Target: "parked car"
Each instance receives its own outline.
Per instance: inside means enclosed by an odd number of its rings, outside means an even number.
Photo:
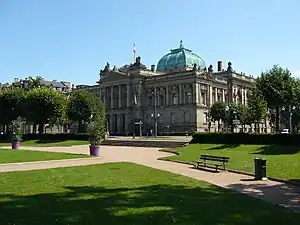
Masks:
[[[283,129],[281,132],[281,134],[289,134],[289,129]]]

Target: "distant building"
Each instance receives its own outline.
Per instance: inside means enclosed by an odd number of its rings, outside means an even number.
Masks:
[[[39,80],[39,81],[41,85],[49,88],[52,88],[62,93],[70,93],[74,87],[75,86],[70,83],[72,82],[60,81],[55,80],[49,81],[43,79]],[[0,88],[6,88],[16,85],[14,84],[19,84],[24,87],[26,87],[30,81],[29,80],[28,78],[22,79],[18,78],[14,78],[14,80],[10,85],[9,83],[3,84],[0,83]]]
[[[103,102],[106,108],[107,114],[108,128],[111,134],[121,134],[132,133],[133,129],[138,135],[140,127],[139,122],[143,123],[142,128],[142,133],[148,133],[157,127],[158,133],[198,131],[203,131],[207,129],[210,124],[213,131],[216,125],[210,123],[208,114],[210,107],[217,101],[238,103],[243,104],[247,104],[247,93],[255,80],[252,76],[246,76],[245,73],[239,73],[234,71],[230,61],[224,70],[221,60],[217,62],[217,68],[215,72],[212,65],[207,67],[204,61],[200,56],[183,46],[181,41],[180,46],[172,50],[158,61],[156,69],[154,64],[149,70],[141,61],[141,57],[137,57],[135,63],[118,68],[116,67],[111,68],[109,62],[100,73],[99,85],[89,86],[77,86],[76,90],[87,90],[96,94]]]

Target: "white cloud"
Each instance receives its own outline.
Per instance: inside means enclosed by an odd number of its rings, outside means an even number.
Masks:
[[[299,77],[300,77],[300,70],[294,72],[292,72],[292,76]]]

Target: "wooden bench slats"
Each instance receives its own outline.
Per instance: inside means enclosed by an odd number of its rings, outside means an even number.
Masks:
[[[229,162],[229,157],[216,156],[208,155],[201,155],[200,157],[200,161],[195,162],[197,163],[196,168],[203,167],[214,168],[211,166],[214,166],[217,172],[219,167],[223,167],[223,170],[225,170],[225,164]],[[217,162],[219,163],[216,163]]]

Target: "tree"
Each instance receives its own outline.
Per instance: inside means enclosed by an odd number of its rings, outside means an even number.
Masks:
[[[24,117],[25,112],[24,107],[25,95],[25,91],[19,88],[11,88],[7,89],[3,89],[0,94],[0,124],[2,124],[5,131],[5,127],[9,124],[14,120],[15,120],[19,117]]]
[[[103,105],[102,105],[100,100],[94,95],[85,91],[76,91],[71,94],[69,100],[67,110],[67,115],[70,121],[78,123],[78,132],[85,132],[86,130],[84,125],[89,121],[90,117],[94,117],[98,114],[104,115],[105,117],[105,111]]]
[[[218,125],[218,132],[220,128],[220,120],[225,121],[226,117],[226,103],[222,102],[217,102],[213,104],[210,110],[210,114],[211,118],[213,121],[217,121]]]
[[[244,125],[245,125],[249,122],[247,121],[248,119],[248,112],[249,114],[248,106],[246,105],[241,104],[237,104],[236,107],[236,111],[237,117],[240,122],[240,123],[244,129]]]
[[[256,86],[252,88],[248,95],[248,115],[247,122],[254,123],[255,125],[255,130],[256,132],[256,127],[258,123],[259,123],[264,119],[266,118],[267,110],[267,103],[264,98],[259,89]]]
[[[296,86],[295,81],[291,76],[291,72],[287,69],[282,69],[284,68],[277,66],[279,65],[274,65],[272,69],[262,73],[260,77],[257,79],[256,86],[259,91],[267,104],[269,108],[276,108],[276,132],[280,131],[279,130],[280,119],[280,107],[286,104],[292,104],[293,98],[294,100],[295,90]]]
[[[39,134],[43,133],[45,124],[61,119],[63,116],[66,103],[66,99],[64,95],[53,89],[42,87],[44,88],[34,88],[28,91],[26,97],[26,116],[27,120],[32,122],[35,124],[39,124]]]

